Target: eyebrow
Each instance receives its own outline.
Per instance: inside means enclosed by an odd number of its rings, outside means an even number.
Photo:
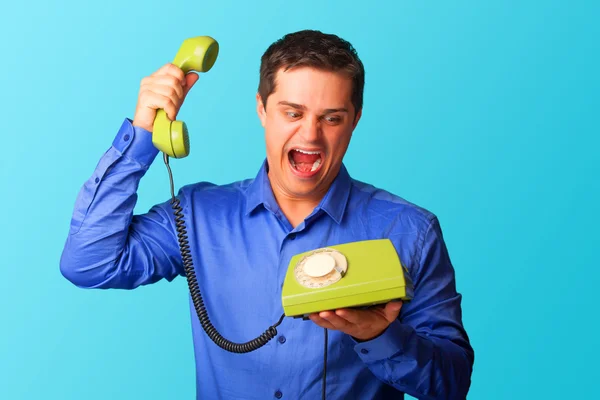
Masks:
[[[285,101],[281,101],[277,104],[279,105],[283,105],[291,107],[297,109],[302,110],[306,110],[306,106],[295,103]],[[335,108],[325,109],[324,112],[326,114],[338,112],[348,112],[348,110],[347,109],[342,107],[343,108]]]

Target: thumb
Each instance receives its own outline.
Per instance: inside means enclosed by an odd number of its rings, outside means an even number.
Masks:
[[[184,98],[188,93],[194,85],[198,80],[199,79],[199,75],[198,74],[194,72],[190,72],[185,76],[184,81],[183,90],[184,88]]]
[[[390,322],[391,322],[397,318],[402,307],[403,302],[399,301],[392,301],[388,303],[387,303],[383,311],[384,311],[385,318]]]

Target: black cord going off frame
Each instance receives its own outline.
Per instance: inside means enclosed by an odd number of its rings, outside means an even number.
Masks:
[[[328,332],[327,328],[324,328],[324,352],[323,371],[322,392],[322,400],[325,400],[326,396],[326,380],[327,360],[328,338]]]

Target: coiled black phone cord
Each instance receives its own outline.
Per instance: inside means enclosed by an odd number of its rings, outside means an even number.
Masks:
[[[277,335],[276,327],[280,325],[286,314],[282,315],[277,323],[267,329],[263,334],[256,338],[245,343],[237,343],[229,341],[221,335],[211,323],[201,295],[194,269],[188,241],[182,209],[179,199],[176,198],[174,191],[174,184],[168,155],[164,153],[164,159],[169,175],[171,194],[171,204],[174,211],[176,228],[181,255],[190,293],[192,298],[195,309],[202,327],[207,334],[216,345],[230,352],[237,353],[246,353],[259,349],[272,339]],[[327,360],[328,332],[326,328],[324,330],[324,367],[322,383],[322,399],[325,400],[326,396],[326,372]]]
[[[169,165],[168,155],[164,153],[164,161],[168,169],[171,191],[171,204],[174,211],[178,239],[181,255],[189,289],[198,318],[202,327],[212,341],[220,347],[230,352],[237,353],[247,353],[259,349],[278,334],[276,327],[280,325],[286,314],[282,315],[277,323],[270,327],[262,334],[254,339],[244,343],[236,343],[228,340],[221,335],[211,323],[201,295],[194,269],[187,236],[182,210],[179,199],[175,196],[173,179],[171,169]]]

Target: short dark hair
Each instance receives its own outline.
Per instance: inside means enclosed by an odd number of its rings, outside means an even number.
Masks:
[[[317,30],[303,30],[293,33],[289,33],[270,45],[261,58],[259,87],[258,92],[266,109],[267,97],[275,90],[275,77],[278,70],[282,68],[286,71],[295,67],[306,66],[329,71],[345,73],[353,81],[353,88],[351,98],[356,114],[362,109],[365,74],[363,65],[354,47],[347,41],[333,34],[326,34]]]

